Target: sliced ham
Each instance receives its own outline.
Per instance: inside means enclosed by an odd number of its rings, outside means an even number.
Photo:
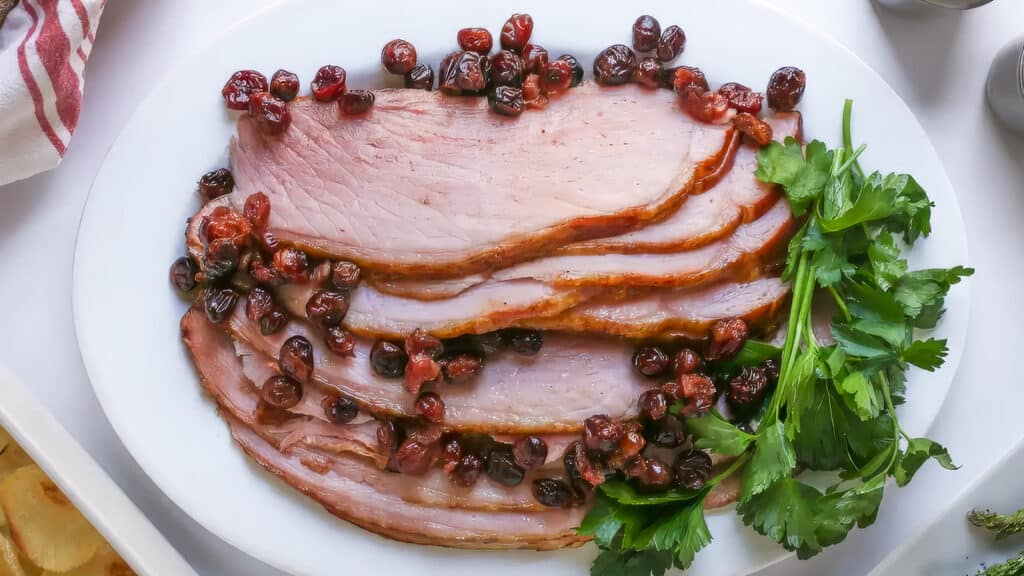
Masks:
[[[230,150],[236,187],[229,201],[240,211],[247,195],[260,191],[268,195],[272,206],[270,227],[280,240],[298,245],[314,254],[353,260],[369,270],[424,277],[454,277],[510,265],[575,241],[622,233],[664,218],[676,211],[689,193],[698,192],[723,171],[739,138],[731,127],[700,124],[681,111],[674,92],[648,90],[635,85],[605,88],[589,82],[551,101],[543,114],[525,114],[513,120],[493,113],[484,98],[454,98],[423,90],[378,90],[374,110],[366,117],[350,118],[339,115],[336,104],[299,99],[290,103],[292,126],[281,136],[266,136],[243,114]]]
[[[753,326],[774,318],[774,312],[784,303],[790,288],[777,277],[765,277],[745,282],[726,282],[696,289],[662,289],[624,296],[618,295],[591,300],[560,315],[523,321],[520,325],[540,329],[611,334],[632,338],[656,338],[670,335],[697,338],[703,337],[716,320],[734,317],[742,318]]]

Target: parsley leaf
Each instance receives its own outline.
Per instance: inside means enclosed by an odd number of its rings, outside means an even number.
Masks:
[[[948,348],[946,340],[929,339],[914,341],[902,354],[902,359],[907,362],[928,371],[933,371],[943,364],[948,353]]]
[[[796,465],[796,456],[794,448],[786,436],[783,422],[777,421],[771,424],[763,423],[758,432],[756,446],[750,463],[744,470],[742,477],[742,486],[740,501],[750,500],[753,496],[766,490],[781,478],[786,477],[792,472]]]
[[[738,511],[742,516],[744,523],[751,526],[759,533],[770,538],[783,545],[787,550],[798,551],[802,557],[808,557],[821,550],[815,531],[816,503],[821,494],[818,490],[789,477],[785,477],[770,485],[766,491],[761,492],[739,506]]]
[[[958,468],[953,462],[946,448],[939,444],[927,438],[915,438],[909,441],[907,449],[901,456],[894,470],[894,476],[899,486],[903,486],[910,482],[914,475],[928,459],[933,458],[944,468],[948,470],[954,470]]]
[[[848,408],[862,420],[869,420],[875,418],[880,414],[882,407],[882,401],[876,389],[865,373],[861,371],[854,371],[848,373],[841,381],[837,381],[837,388]]]
[[[893,290],[893,295],[895,299],[903,308],[906,314],[912,318],[917,318],[927,307],[942,306],[945,297],[951,286],[960,282],[962,278],[972,275],[975,269],[958,266],[950,269],[932,269],[913,271],[902,276],[895,284]]]
[[[895,240],[888,230],[881,230],[867,248],[868,259],[871,265],[875,281],[880,289],[886,291],[890,290],[896,281],[906,273],[908,268],[907,260],[900,258],[900,250],[896,245]]]
[[[672,567],[673,557],[672,552],[647,550],[640,552],[632,550],[624,550],[612,547],[601,551],[592,564],[590,572],[591,576],[662,576]]]
[[[695,446],[702,449],[709,449],[713,452],[725,456],[738,456],[747,450],[751,443],[755,440],[755,436],[742,431],[732,424],[726,421],[715,411],[704,416],[688,418],[684,423],[697,438]]]
[[[793,214],[797,216],[803,215],[812,201],[821,195],[828,180],[829,167],[832,162],[832,154],[822,142],[814,141],[806,146],[806,159],[801,145],[793,138],[787,137],[784,144],[774,142],[763,148],[758,154],[758,169],[755,174],[761,181],[784,185]]]

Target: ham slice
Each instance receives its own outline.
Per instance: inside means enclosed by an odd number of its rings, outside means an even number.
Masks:
[[[230,152],[236,187],[229,199],[240,212],[246,196],[260,190],[271,198],[270,228],[280,240],[302,247],[313,254],[352,260],[369,270],[422,277],[452,277],[507,266],[575,241],[622,233],[665,218],[678,209],[687,195],[704,189],[730,160],[738,138],[732,127],[700,124],[681,111],[674,92],[629,85],[606,88],[589,82],[552,100],[543,114],[525,114],[513,120],[493,113],[483,98],[451,98],[440,93],[418,90],[378,90],[374,110],[363,118],[341,117],[335,104],[298,98],[289,105],[293,121],[288,131],[277,137],[263,135],[248,116],[242,114]]]

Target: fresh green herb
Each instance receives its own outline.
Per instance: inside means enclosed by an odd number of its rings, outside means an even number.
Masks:
[[[1003,563],[991,566],[976,573],[976,576],[1019,576],[1024,575],[1024,551]]]
[[[1009,536],[1024,532],[1024,508],[1011,514],[1001,514],[993,512],[989,510],[975,510],[968,514],[969,521],[975,526],[984,528],[995,533],[997,540],[1005,538]]]
[[[754,434],[742,431],[715,413],[686,420],[698,447],[737,457],[727,473],[740,472],[743,485],[737,509],[745,523],[805,559],[843,540],[854,526],[866,527],[875,520],[888,477],[905,486],[929,458],[948,470],[956,468],[945,448],[926,438],[913,438],[901,427],[894,407],[903,401],[905,374],[912,366],[931,372],[942,365],[948,352],[946,340],[919,339],[914,330],[933,328],[941,316],[949,288],[974,271],[965,267],[911,271],[900,250],[930,233],[931,202],[915,179],[906,174],[865,174],[858,161],[865,147],[853,148],[851,125],[852,102],[847,101],[843,115],[843,145],[832,150],[817,140],[804,147],[793,139],[767,145],[758,154],[758,179],[781,186],[794,214],[804,222],[789,244],[783,278],[791,284],[792,297],[783,349],[750,342],[736,359],[713,368],[722,376],[770,358],[778,358],[781,376]],[[696,493],[637,494],[618,480],[601,486],[580,533],[593,535],[602,552],[591,569],[595,576],[660,576],[671,566],[687,568],[696,552],[711,541],[703,516],[703,498],[723,478],[725,472]],[[811,312],[816,297],[827,300],[836,309],[830,329],[834,344],[822,343],[815,334]],[[807,469],[839,472],[839,482],[824,491],[794,478],[798,465]]]

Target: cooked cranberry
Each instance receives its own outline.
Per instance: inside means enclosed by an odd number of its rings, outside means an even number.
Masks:
[[[765,372],[769,382],[774,383],[778,381],[780,373],[780,369],[779,362],[774,359],[766,359],[761,365]]]
[[[514,486],[521,483],[525,475],[524,470],[517,465],[514,456],[511,445],[499,443],[491,447],[487,454],[487,474],[494,480],[506,486]]]
[[[271,254],[277,250],[278,246],[278,242],[275,234],[269,230],[265,230],[260,233],[255,235],[255,239],[257,242],[259,247],[265,252]]]
[[[524,101],[528,103],[533,102],[541,97],[541,85],[540,76],[536,74],[527,74],[522,83],[522,90]]]
[[[608,453],[617,447],[622,435],[622,422],[605,415],[595,415],[586,419],[584,423],[584,441],[588,449],[603,453]]]
[[[388,455],[392,454],[398,448],[401,441],[401,432],[393,420],[388,419],[378,420],[376,435],[379,449],[383,454]]]
[[[541,82],[543,90],[548,93],[555,93],[567,90],[571,87],[573,80],[573,70],[568,62],[561,60],[555,60],[550,62],[545,66],[541,76]]]
[[[771,142],[773,138],[773,131],[771,125],[757,116],[742,111],[733,118],[733,123],[735,127],[754,141],[758,146],[765,146]]]
[[[252,225],[253,229],[257,231],[263,230],[266,226],[269,218],[270,210],[270,202],[268,197],[263,192],[257,192],[248,196],[244,203],[243,214],[249,221]]]
[[[743,347],[749,335],[749,331],[746,322],[738,318],[730,318],[716,321],[712,327],[709,343],[704,357],[710,361],[727,360],[735,356]]]
[[[561,480],[550,478],[542,478],[534,480],[533,485],[533,496],[543,506],[555,508],[568,508],[571,504],[573,500],[573,495],[571,490],[567,484]]]
[[[265,76],[254,70],[243,70],[234,72],[222,89],[222,94],[227,108],[235,110],[248,110],[251,94],[268,90],[268,84]]]
[[[327,329],[325,337],[325,344],[330,351],[342,357],[353,357],[356,340],[353,334],[344,329],[339,326],[334,326]]]
[[[661,28],[659,23],[653,16],[647,15],[642,15],[634,22],[632,30],[632,42],[634,50],[641,52],[649,52],[655,50],[658,46],[661,35]]]
[[[518,354],[529,357],[534,356],[540,351],[543,345],[543,333],[538,330],[512,328],[503,330],[499,333],[504,345],[511,347]]]
[[[423,64],[416,64],[404,77],[404,85],[406,88],[417,89],[432,90],[434,82],[434,71],[430,66]]]
[[[631,80],[636,63],[636,56],[630,48],[620,43],[607,48],[596,57],[593,68],[595,79],[598,83],[606,85],[614,85],[623,84]]]
[[[743,408],[758,404],[764,399],[768,386],[768,375],[763,367],[743,367],[741,372],[730,381],[727,398],[732,405]]]
[[[260,319],[260,332],[264,335],[270,335],[275,333],[284,327],[288,320],[288,316],[283,312],[279,310],[273,310]]]
[[[203,204],[213,199],[227,194],[232,191],[234,184],[233,176],[230,170],[226,168],[221,168],[205,173],[200,179],[198,185],[198,191]]]
[[[745,112],[754,115],[759,114],[762,108],[763,95],[755,92],[746,86],[735,82],[731,82],[722,85],[717,91],[729,101],[729,106],[735,109],[739,112]]]
[[[187,257],[180,257],[173,262],[169,274],[172,285],[181,292],[187,293],[194,289],[197,284],[196,277],[195,277],[199,270],[193,261]]]
[[[404,379],[404,383],[406,390],[413,394],[418,394],[423,384],[436,382],[439,378],[440,374],[440,367],[436,360],[425,354],[416,354],[409,357],[405,368]]]
[[[303,393],[301,384],[293,379],[283,375],[276,375],[269,378],[263,385],[260,392],[261,399],[268,404],[274,407],[282,409],[288,409],[294,407],[301,400]]]
[[[682,422],[676,416],[669,415],[656,422],[651,423],[646,431],[647,438],[657,446],[665,448],[674,448],[683,444],[687,439],[688,435]]]
[[[476,27],[472,28],[465,28],[458,31],[457,36],[457,40],[459,45],[462,50],[477,52],[483,54],[489,53],[493,46],[493,39],[491,33],[485,28]]]
[[[341,323],[348,311],[350,303],[349,296],[346,292],[323,290],[317,290],[308,300],[305,308],[307,317],[315,324],[324,329],[337,326]]]
[[[567,449],[563,457],[563,463],[569,477],[573,484],[582,487],[592,487],[602,484],[606,478],[600,464],[590,459],[582,441],[574,441]]]
[[[767,90],[768,103],[770,107],[779,112],[792,111],[800,101],[806,86],[806,75],[801,69],[793,67],[783,67],[774,72],[769,82]]]
[[[678,376],[695,372],[701,366],[702,361],[698,353],[689,348],[683,348],[675,354],[674,365],[674,373]]]
[[[209,242],[221,239],[229,239],[240,248],[247,246],[249,242],[252,228],[248,220],[238,213],[225,207],[219,207],[212,212],[203,225],[203,232]]]
[[[705,75],[699,68],[686,66],[680,66],[675,68],[670,69],[672,73],[666,86],[672,88],[681,95],[695,89],[699,94],[709,91],[709,86]]]
[[[513,455],[515,463],[522,468],[527,470],[539,467],[544,464],[547,458],[548,450],[547,444],[541,437],[533,435],[529,435],[517,439],[513,445]]]
[[[388,466],[401,474],[420,475],[425,473],[430,469],[437,457],[437,450],[435,446],[422,441],[410,438],[403,442],[396,452],[391,456]]]
[[[358,414],[358,405],[351,399],[338,396],[328,395],[322,399],[321,404],[327,420],[335,424],[345,424],[353,420]]]
[[[539,45],[533,44],[529,44],[522,50],[522,57],[524,61],[524,67],[525,71],[532,73],[542,74],[545,67],[548,63],[549,57],[547,50]]]
[[[495,90],[493,105],[495,112],[505,116],[517,116],[521,114],[525,104],[523,91],[519,88],[508,86],[499,85]]]
[[[253,322],[257,322],[274,309],[274,304],[273,299],[269,291],[260,287],[254,287],[248,294],[247,299],[246,314],[249,320]]]
[[[404,374],[408,357],[399,345],[383,340],[378,340],[372,347],[370,355],[371,365],[374,371],[379,375],[390,378],[397,378],[403,376]]]
[[[503,50],[491,56],[492,79],[497,86],[510,86],[517,87],[521,85],[524,75],[525,64],[522,58],[517,54],[508,50]]]
[[[681,395],[678,399],[687,401],[681,413],[688,416],[705,413],[713,407],[717,390],[711,379],[706,376],[695,374],[683,374],[678,380],[681,390]]]
[[[203,300],[204,311],[209,321],[215,324],[219,324],[228,318],[232,313],[237,302],[238,295],[232,289],[211,287],[206,290]]]
[[[237,245],[230,239],[223,238],[214,240],[207,245],[204,256],[205,278],[211,281],[216,281],[228,278],[237,270],[240,259],[240,251]]]
[[[532,34],[533,28],[533,22],[532,17],[528,14],[513,14],[505,23],[502,28],[500,35],[500,44],[503,49],[517,51],[521,51],[528,43]]]
[[[704,487],[711,474],[712,459],[708,454],[699,450],[680,453],[674,464],[675,481],[679,487],[689,490],[698,490]]]
[[[272,94],[283,101],[288,102],[292,100],[297,96],[300,86],[298,75],[283,69],[275,72],[272,76],[269,89]]]
[[[304,251],[290,247],[285,247],[275,252],[273,256],[273,267],[282,277],[295,282],[301,282],[305,280],[308,267],[308,258]]]
[[[291,123],[291,117],[289,109],[286,103],[267,92],[256,92],[249,97],[249,115],[254,119],[259,130],[266,134],[275,135],[283,133]]]
[[[313,96],[316,100],[323,101],[329,101],[334,100],[342,95],[346,92],[346,72],[342,67],[334,65],[326,65],[318,69],[311,83],[311,88]]]
[[[678,25],[671,25],[663,30],[657,45],[657,56],[663,62],[667,62],[673,60],[681,54],[685,48],[686,37],[684,32]]]
[[[373,92],[368,90],[349,90],[340,98],[340,108],[343,114],[348,115],[358,115],[366,113],[373,107],[375,100],[375,96]]]
[[[441,363],[442,370],[445,380],[454,384],[460,384],[468,382],[477,376],[482,372],[484,365],[484,361],[481,356],[471,353],[461,353],[444,359]]]
[[[250,276],[259,284],[270,286],[278,286],[282,284],[284,279],[280,273],[270,265],[266,264],[261,256],[257,254],[250,260],[248,270]]]
[[[450,54],[442,61],[439,71],[439,89],[449,95],[473,94],[483,91],[489,82],[490,63],[486,57],[474,52],[464,51]]]
[[[723,120],[729,111],[729,101],[718,92],[708,91],[701,93],[695,89],[690,89],[684,89],[682,96],[684,110],[696,119],[705,122],[715,122]]]
[[[381,55],[381,61],[383,66],[389,73],[399,75],[404,75],[410,72],[417,64],[417,54],[414,46],[408,41],[401,39],[394,39],[387,43],[382,50]]]
[[[638,410],[640,417],[650,421],[654,421],[659,420],[665,416],[667,412],[669,402],[665,394],[660,390],[656,388],[644,391],[638,398]]]
[[[575,87],[582,83],[584,73],[584,69],[576,57],[570,54],[564,54],[558,57],[558,60],[566,62],[569,66],[572,72],[572,79],[569,87]]]
[[[452,472],[465,452],[463,445],[461,436],[456,433],[443,436],[441,440],[441,451],[439,459],[445,472]]]
[[[452,483],[462,487],[469,487],[474,485],[478,479],[484,466],[483,460],[475,454],[470,452],[466,452],[461,457],[449,473],[449,478]]]
[[[354,263],[346,261],[340,261],[335,263],[331,266],[330,273],[330,283],[333,288],[344,291],[353,289],[357,286],[360,278],[361,271],[358,265]]]
[[[278,359],[279,367],[282,373],[302,383],[308,382],[314,369],[314,358],[312,346],[308,339],[298,334],[287,339],[281,346]]]
[[[624,425],[622,438],[620,440],[617,453],[619,453],[626,458],[630,458],[639,454],[646,447],[646,441],[643,435],[643,427],[637,422],[630,422]]]
[[[634,81],[648,88],[657,88],[661,81],[662,65],[656,58],[650,57],[645,57],[640,59],[634,71]]]
[[[663,373],[667,370],[669,363],[669,357],[661,348],[654,346],[642,346],[636,352],[633,357],[633,362],[634,366],[639,373],[645,376],[654,377]]]
[[[640,486],[646,490],[665,490],[671,486],[673,477],[670,467],[658,458],[637,456],[630,460],[627,464],[625,470],[627,476],[636,480]]]
[[[444,347],[441,340],[431,335],[424,330],[418,328],[407,336],[404,343],[404,347],[406,354],[410,356],[423,354],[433,358],[439,357],[444,352]]]

